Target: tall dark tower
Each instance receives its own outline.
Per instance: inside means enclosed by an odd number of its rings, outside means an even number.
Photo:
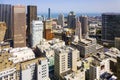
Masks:
[[[51,12],[49,7],[48,9],[48,19],[52,18],[51,17]]]
[[[12,28],[12,19],[11,21],[12,17],[12,6],[8,4],[0,4],[0,20],[1,22],[5,22],[7,27],[7,30],[5,36],[5,40],[8,39],[12,38],[12,31],[13,33]]]
[[[76,27],[76,16],[74,12],[72,10],[68,15],[67,20],[68,23],[68,27],[71,28],[75,29]]]
[[[31,39],[30,33],[30,29],[32,25],[31,24],[32,21],[37,19],[37,6],[34,6],[31,5],[27,6],[27,45],[30,46],[30,41],[31,43],[30,39]]]
[[[114,45],[115,37],[120,37],[120,13],[103,13],[102,16],[102,41],[111,45]]]
[[[17,6],[13,6],[13,43],[14,47],[25,47],[26,45],[26,7],[21,5],[15,5]]]

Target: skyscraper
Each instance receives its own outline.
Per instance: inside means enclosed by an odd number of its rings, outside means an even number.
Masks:
[[[78,17],[77,19],[76,17],[76,26],[75,31],[75,35],[77,35],[80,40],[82,39],[82,35],[81,24]]]
[[[22,47],[26,46],[26,11],[25,6],[19,5],[15,5],[17,6],[13,6],[13,46],[16,47]]]
[[[33,20],[37,20],[37,6],[34,6],[30,5],[28,6],[27,7],[27,43],[30,47],[31,46],[30,43],[31,42],[30,39],[31,38],[30,33],[30,29],[32,25],[31,24]]]
[[[37,20],[33,20],[32,22],[31,31],[31,45],[32,47],[36,47],[36,45],[40,43],[40,42],[43,38],[43,25],[42,21]]]
[[[81,23],[82,31],[83,38],[87,38],[88,36],[88,17],[86,16],[80,16],[80,19],[79,19]]]
[[[102,41],[109,43],[114,43],[115,36],[116,37],[120,37],[120,14],[114,13],[106,13],[102,14]]]
[[[75,30],[76,24],[75,19],[76,21],[76,16],[74,12],[72,10],[69,14],[67,20],[69,29],[70,28],[74,28]]]
[[[49,7],[48,9],[48,19],[52,18],[51,17],[51,11]]]
[[[12,6],[8,4],[0,4],[0,20],[1,22],[5,22],[7,27],[6,36],[5,34],[5,39],[9,39],[12,38],[12,31],[13,33],[12,28]]]
[[[61,27],[64,27],[64,15],[63,14],[59,14],[58,19],[58,25],[61,25]]]

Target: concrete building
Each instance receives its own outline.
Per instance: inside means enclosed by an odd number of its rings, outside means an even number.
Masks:
[[[33,60],[32,60],[21,63],[21,80],[27,80],[25,79],[30,80],[41,80],[39,79],[44,80],[51,80],[49,78],[49,74],[48,63],[46,58],[38,58]],[[26,75],[27,73],[27,77]]]
[[[35,58],[35,54],[34,53],[30,48],[25,47],[21,48],[14,48],[9,50],[9,51],[11,55],[12,56],[8,59],[14,63],[16,63],[23,62],[27,60],[34,59]]]
[[[12,6],[9,4],[0,4],[0,22],[5,22],[6,24],[7,31],[6,32],[5,39],[12,39],[13,35],[12,21],[12,15],[13,17],[12,13],[13,14],[12,10]]]
[[[30,43],[30,38],[31,40],[30,34],[30,30],[32,29],[30,29],[32,26],[32,24],[31,24],[33,20],[37,20],[37,6],[36,6],[31,5],[27,6],[27,43],[30,47],[31,46]]]
[[[31,32],[30,30],[31,34],[31,47],[36,47],[36,45],[40,43],[40,42],[43,38],[43,22],[38,20],[34,20],[32,21]]]
[[[82,71],[83,70],[79,70],[76,72],[69,71],[61,74],[62,78],[62,80],[86,80],[85,77],[85,71],[84,70]]]
[[[26,11],[25,6],[19,5],[15,5],[17,6],[13,6],[13,18],[12,16],[13,20],[13,46],[16,47],[25,47],[26,45]]]
[[[79,21],[80,19],[82,30],[82,32],[83,38],[87,38],[88,36],[89,29],[88,28],[88,17],[86,16],[80,16]]]
[[[64,15],[63,14],[59,14],[58,17],[58,25],[61,25],[61,27],[64,27]]]
[[[90,74],[89,72],[90,75],[89,80],[100,80],[100,66],[96,65],[90,65]]]
[[[102,41],[103,41],[110,44],[114,45],[115,36],[116,37],[120,37],[119,30],[120,32],[120,28],[119,24],[120,26],[119,20],[120,22],[120,14],[116,13],[106,13],[102,14]]]
[[[16,70],[20,68],[16,67],[20,65],[16,65],[11,62],[13,61],[9,61],[8,58],[10,57],[9,53],[5,51],[1,51],[0,54],[0,80],[19,80],[18,76],[17,75],[18,70]]]
[[[2,50],[0,53],[0,79],[3,80],[27,80],[25,79],[30,80],[41,80],[39,79],[46,80],[50,80],[49,77],[48,61],[47,60],[45,57],[35,58],[35,56],[33,52],[30,48],[14,48],[14,49]],[[11,53],[8,53],[9,52]]]
[[[97,30],[98,24],[94,23],[90,23],[89,26],[89,36],[96,36],[96,32]]]
[[[81,39],[81,41],[77,42],[72,42],[72,46],[76,47],[80,52],[80,56],[82,57],[86,57],[91,55],[97,52],[97,48],[96,50],[97,46],[96,48],[97,42],[96,44],[96,39],[89,38],[87,39]]]
[[[48,40],[52,40],[54,37],[53,31],[52,28],[52,20],[47,20],[45,21],[44,22],[44,38]]]
[[[98,67],[100,68],[98,74],[97,72],[93,74],[90,74],[90,76],[95,76],[98,75],[100,79],[100,80],[107,79],[112,79],[113,77],[113,80],[115,79],[115,80],[118,78],[114,75],[118,75],[116,74],[117,72],[116,73],[117,69],[117,65],[116,67],[117,63],[116,65],[117,61],[117,55],[120,54],[120,51],[119,50],[115,48],[113,48],[109,49],[107,52],[103,53],[105,52],[100,53],[102,52],[96,54],[92,56],[93,58],[92,64],[95,69]],[[90,80],[97,79],[94,77]],[[92,73],[94,72],[89,72]]]
[[[49,67],[49,72],[53,71],[54,69],[54,58],[55,52],[53,51],[57,48],[59,48],[65,46],[65,42],[61,41],[63,40],[56,39],[55,39],[48,41],[42,40],[38,46],[37,44],[37,50],[38,48],[37,52],[38,54],[36,55],[40,56],[44,56],[48,59]]]
[[[4,41],[5,40],[6,28],[7,30],[6,23],[4,22],[0,22],[0,42]]]
[[[115,47],[120,50],[120,38],[119,37],[115,37]]]
[[[76,22],[75,19],[76,21],[76,16],[74,12],[72,10],[68,15],[67,19],[68,27],[70,28],[74,28],[75,30],[76,26]]]
[[[76,26],[75,31],[75,35],[78,36],[79,40],[83,39],[82,38],[82,29],[81,31],[82,27],[81,29],[81,24],[79,20],[79,18],[77,18],[76,21]]]
[[[56,79],[60,79],[61,78],[61,74],[70,70],[75,71],[77,71],[77,59],[79,52],[77,49],[74,49],[70,47],[64,46],[66,47],[59,48],[55,50],[55,61],[54,74]]]

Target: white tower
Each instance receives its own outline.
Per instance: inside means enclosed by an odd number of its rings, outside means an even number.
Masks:
[[[62,26],[63,28],[64,26],[64,15],[63,14],[59,14],[58,19],[58,24]]]
[[[39,20],[34,20],[33,19],[32,24],[31,28],[32,26],[31,31],[31,46],[34,47],[38,44],[40,43],[40,42],[43,38],[43,22]]]

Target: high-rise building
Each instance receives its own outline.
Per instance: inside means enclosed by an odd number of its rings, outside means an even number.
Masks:
[[[64,27],[64,15],[63,14],[59,14],[58,19],[58,25],[62,25],[60,26]]]
[[[80,41],[82,39],[82,35],[81,24],[78,17],[77,19],[76,17],[76,26],[75,31],[75,35],[77,35]]]
[[[76,26],[76,22],[75,19],[76,21],[76,16],[74,12],[72,10],[69,14],[67,20],[69,29],[70,28],[74,28],[74,30]]]
[[[32,46],[30,44],[31,41],[30,40],[31,37],[30,34],[30,29],[32,25],[33,24],[31,24],[33,20],[37,20],[37,6],[34,6],[31,5],[27,6],[27,42],[28,46]]]
[[[50,40],[54,38],[54,35],[52,29],[52,20],[47,20],[45,21],[44,22],[44,38],[48,40]]]
[[[51,17],[51,11],[49,7],[48,9],[48,19],[52,18]]]
[[[56,79],[60,79],[62,73],[66,72],[70,70],[75,71],[77,71],[77,59],[79,52],[79,51],[70,47],[66,47],[68,46],[65,47],[56,49],[55,52],[55,58],[54,62],[55,60],[54,72]]]
[[[12,6],[8,4],[0,4],[0,20],[1,22],[5,22],[6,24],[7,30],[5,35],[5,39],[8,39],[12,38],[12,33],[13,35],[12,31],[13,33],[12,29],[13,31],[12,26]]]
[[[19,5],[15,5],[17,6],[13,6],[13,46],[16,47],[22,47],[26,46],[26,11],[25,6]]]
[[[38,44],[39,44],[42,39],[43,39],[43,22],[38,20],[34,20],[32,21],[31,32],[31,46],[34,47]]]
[[[106,13],[102,14],[102,41],[109,43],[112,43],[113,45],[115,37],[120,37],[120,32],[119,34],[120,28],[120,14],[114,13]]]
[[[115,47],[120,50],[120,37],[115,37]]]
[[[87,38],[88,36],[88,17],[86,16],[80,16],[79,21],[80,19],[82,30],[82,32],[83,38]]]
[[[5,37],[6,30],[7,28],[6,27],[6,23],[4,22],[0,22],[0,42],[4,41]]]

